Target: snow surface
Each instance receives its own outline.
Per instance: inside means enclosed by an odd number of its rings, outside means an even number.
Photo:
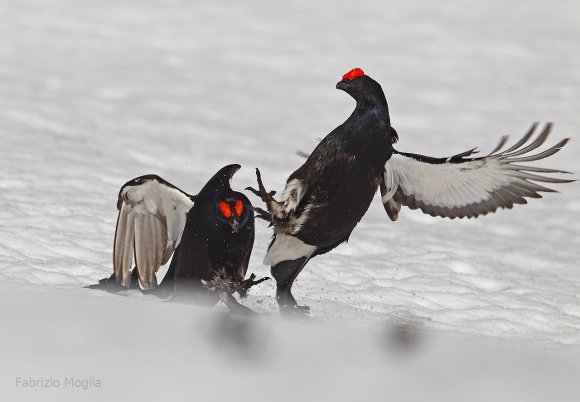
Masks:
[[[440,368],[449,363],[466,378],[462,365],[479,366],[454,343],[419,355],[403,370],[395,354],[372,342],[390,326],[409,325],[429,337],[491,341],[544,351],[537,365],[559,374],[566,360],[552,357],[553,349],[575,361],[580,343],[580,184],[559,185],[560,193],[476,220],[442,220],[404,209],[397,223],[389,222],[378,197],[346,245],[311,261],[294,286],[295,297],[312,308],[312,325],[267,320],[238,321],[217,311],[160,303],[137,297],[124,298],[81,288],[111,274],[117,191],[124,182],[141,174],[156,173],[189,193],[195,193],[215,171],[229,162],[243,165],[232,183],[238,190],[255,184],[254,167],[261,168],[267,187],[282,189],[288,175],[303,162],[295,151],[307,151],[351,113],[353,100],[333,87],[343,73],[358,65],[384,86],[401,151],[448,156],[476,146],[489,152],[504,133],[516,140],[534,120],[556,122],[552,141],[569,136],[573,141],[543,165],[578,172],[580,116],[580,4],[576,1],[471,1],[406,2],[298,1],[283,3],[257,0],[250,3],[135,0],[3,0],[0,4],[0,307],[1,326],[0,393],[9,400],[90,399],[163,395],[163,388],[214,401],[238,395],[238,399],[305,399],[298,391],[308,389],[320,399],[359,400],[412,397],[426,378],[434,381]],[[105,381],[102,390],[16,389],[15,377],[97,376]],[[547,385],[501,359],[521,362],[514,353],[492,353],[496,380],[522,373],[522,384]],[[254,289],[246,303],[257,311],[276,313],[273,283],[267,282]],[[260,222],[249,271],[261,276],[269,274],[262,263],[271,232]],[[506,400],[542,400],[543,395],[515,381],[512,394],[495,390]],[[252,326],[250,348],[240,346],[232,326]],[[215,350],[230,354],[251,352],[251,364],[227,363]],[[208,346],[206,341],[230,332],[226,345]],[[494,387],[478,386],[477,398],[485,399]],[[443,370],[451,385],[455,374]],[[416,367],[433,369],[416,375]]]

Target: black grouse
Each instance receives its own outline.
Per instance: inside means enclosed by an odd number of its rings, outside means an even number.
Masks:
[[[275,192],[266,192],[258,169],[257,171],[259,190],[248,188],[265,202],[268,211],[254,209],[274,226],[274,236],[263,263],[271,266],[271,272],[277,282],[277,299],[282,311],[308,310],[307,306],[298,306],[291,292],[292,283],[310,259],[331,250],[346,241],[369,207],[376,190],[380,188],[385,209],[392,220],[396,220],[402,204],[414,210],[418,208],[429,215],[453,218],[474,217],[492,212],[499,208],[510,208],[515,204],[526,204],[525,197],[540,198],[539,192],[553,191],[534,182],[564,183],[572,181],[544,176],[545,173],[568,173],[562,171],[519,164],[545,158],[557,152],[568,142],[567,138],[537,155],[527,155],[545,142],[552,127],[548,123],[535,140],[526,145],[537,127],[537,122],[523,138],[507,150],[500,152],[508,138],[503,136],[497,147],[486,157],[470,158],[475,149],[447,158],[436,158],[396,151],[393,147],[399,136],[391,126],[387,102],[381,86],[357,67],[344,75],[335,88],[345,91],[355,99],[356,107],[348,119],[324,138],[309,156],[304,164],[289,176],[280,201],[274,199]]]
[[[230,186],[231,177],[239,170],[240,165],[234,164],[221,168],[194,197],[188,194],[156,175],[141,176],[128,182],[120,189],[117,206],[119,211],[114,244],[114,274],[93,286],[113,290],[133,287],[150,292],[164,298],[198,302],[213,305],[221,298],[232,310],[247,311],[233,298],[232,293],[237,291],[244,297],[249,287],[262,281],[254,281],[254,275],[245,281],[246,274],[255,236],[254,219],[251,203],[244,194],[232,190]],[[162,265],[167,263],[173,254],[173,259],[161,284],[157,286],[156,273]],[[136,265],[131,273],[133,256],[135,256]]]

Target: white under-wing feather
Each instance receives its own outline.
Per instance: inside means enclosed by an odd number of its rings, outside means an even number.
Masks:
[[[114,254],[114,267],[116,278],[121,281],[124,286],[130,286],[131,278],[130,272],[134,254],[138,271],[140,284],[145,289],[154,288],[157,283],[155,274],[161,265],[167,262],[180,242],[186,221],[186,214],[193,205],[190,196],[159,177],[151,175],[133,179],[123,186],[120,191],[118,204],[119,212],[115,237]]]
[[[383,182],[381,186],[382,200],[392,220],[396,219],[401,204],[414,209],[418,208],[429,215],[453,218],[474,217],[492,212],[499,208],[510,208],[515,204],[526,204],[525,197],[541,198],[540,192],[550,192],[554,191],[535,182],[564,183],[574,181],[545,176],[546,173],[569,173],[558,170],[522,165],[518,163],[540,160],[555,154],[570,140],[564,139],[545,151],[534,155],[524,156],[541,146],[546,141],[553,125],[548,123],[534,141],[524,147],[538,126],[536,122],[523,138],[507,150],[500,152],[508,137],[502,137],[497,147],[487,156],[480,158],[467,158],[475,152],[474,149],[452,157],[438,159],[420,155],[395,152],[386,164]]]
[[[317,247],[305,243],[299,239],[293,236],[281,233],[276,235],[274,241],[270,247],[263,261],[264,265],[275,265],[282,261],[293,260],[303,257],[309,258],[316,251]]]

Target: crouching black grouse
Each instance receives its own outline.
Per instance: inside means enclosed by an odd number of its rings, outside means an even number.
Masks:
[[[117,206],[119,211],[114,244],[114,272],[111,277],[100,281],[94,288],[102,288],[113,291],[132,287],[147,291],[165,298],[214,304],[220,299],[234,311],[248,311],[231,296],[236,291],[244,296],[249,288],[265,279],[255,281],[253,273],[247,281],[245,278],[254,240],[254,215],[251,204],[245,195],[231,190],[230,181],[241,165],[232,164],[220,169],[195,196],[189,195],[158,176],[148,175],[136,178],[123,185],[119,193]],[[173,254],[173,259],[161,284],[157,286],[156,273],[163,264],[167,263]],[[135,256],[136,265],[131,273],[133,256]]]
[[[475,149],[451,157],[438,159],[420,155],[398,152],[392,147],[399,137],[391,126],[387,101],[380,85],[357,67],[346,74],[335,87],[346,92],[356,100],[356,107],[350,117],[322,140],[299,169],[290,175],[279,202],[273,198],[274,192],[266,192],[257,169],[259,190],[248,188],[266,203],[268,211],[255,209],[274,226],[274,237],[264,261],[265,265],[271,265],[271,271],[277,282],[277,298],[281,309],[292,311],[307,309],[298,306],[291,292],[292,283],[310,259],[331,250],[348,239],[352,231],[368,209],[376,190],[380,187],[384,206],[390,218],[396,221],[402,204],[430,215],[453,218],[474,217],[492,212],[499,208],[510,208],[515,204],[526,203],[525,197],[540,197],[539,192],[553,191],[534,182],[564,183],[572,181],[544,176],[545,173],[568,173],[562,171],[519,164],[545,158],[557,152],[568,142],[567,138],[537,155],[527,155],[545,142],[552,127],[549,123],[529,145],[525,145],[537,127],[537,122],[523,138],[507,150],[500,152],[508,137],[503,137],[497,147],[486,157],[470,158]]]

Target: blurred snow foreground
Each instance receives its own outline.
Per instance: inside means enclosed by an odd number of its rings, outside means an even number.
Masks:
[[[573,141],[547,165],[577,173],[579,116],[580,5],[574,1],[480,2],[393,3],[381,2],[294,2],[282,5],[260,0],[251,5],[186,1],[4,0],[0,5],[0,173],[0,394],[3,400],[38,400],[169,399],[183,395],[193,400],[482,400],[576,400],[580,341],[579,185],[560,186],[562,193],[474,221],[447,221],[404,209],[398,222],[389,223],[378,198],[346,244],[311,262],[295,283],[294,294],[313,309],[313,318],[304,323],[279,320],[271,282],[260,285],[244,303],[265,315],[252,320],[228,315],[221,308],[212,310],[155,301],[141,296],[121,297],[81,288],[110,274],[117,190],[127,179],[152,172],[193,193],[222,165],[239,162],[243,167],[232,184],[236,190],[254,184],[254,167],[260,167],[269,187],[282,187],[288,174],[303,162],[295,150],[308,151],[353,110],[352,100],[333,87],[344,72],[357,65],[382,84],[389,102],[393,124],[401,138],[397,149],[443,157],[477,146],[489,152],[502,134],[522,135],[532,121],[555,121],[554,140],[572,136]],[[249,272],[269,275],[262,262],[271,232],[259,225]]]
[[[121,302],[103,294],[87,295],[79,291],[36,291],[27,298],[13,289],[6,289],[0,297],[3,306],[18,299],[18,314],[3,316],[1,356],[2,394],[11,396],[5,400],[156,400],[182,399],[217,401],[234,400],[251,401],[340,400],[387,400],[528,401],[565,400],[577,390],[578,361],[561,351],[537,352],[518,350],[508,346],[455,339],[452,344],[449,336],[427,335],[406,324],[362,330],[336,324],[284,322],[271,316],[249,319],[188,306],[143,301],[129,298]],[[39,381],[44,385],[25,386]]]

